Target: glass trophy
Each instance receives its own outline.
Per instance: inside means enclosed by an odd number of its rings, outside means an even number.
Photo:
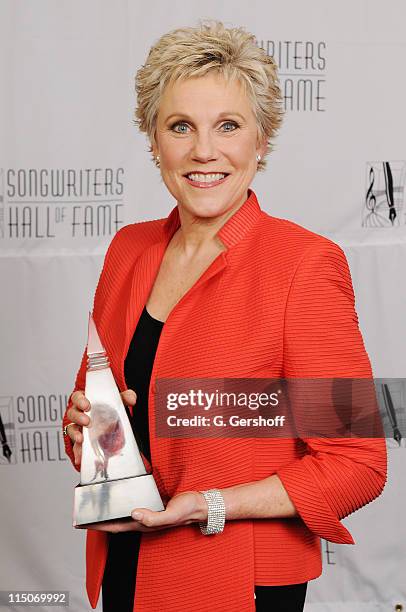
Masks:
[[[89,524],[128,518],[131,519],[131,510],[142,507],[157,511],[164,510],[164,506],[152,474],[147,473],[122,400],[111,370],[106,352],[100,340],[92,314],[89,318],[87,353],[88,360],[86,374],[85,395],[92,406],[87,413],[90,418],[90,425],[83,428],[83,439],[80,478],[80,484],[75,487],[73,526],[86,528]]]

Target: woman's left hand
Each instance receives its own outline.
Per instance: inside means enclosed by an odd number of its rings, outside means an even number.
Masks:
[[[202,494],[196,491],[190,491],[177,494],[169,501],[164,511],[154,511],[144,508],[136,508],[131,512],[133,520],[123,520],[106,523],[95,523],[87,526],[88,529],[98,530],[113,533],[117,533],[127,531],[134,531],[151,532],[178,526],[187,525],[194,522],[207,521],[207,504]]]

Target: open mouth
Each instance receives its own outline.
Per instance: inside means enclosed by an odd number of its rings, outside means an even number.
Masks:
[[[196,187],[203,188],[213,187],[220,184],[224,182],[229,175],[228,173],[206,173],[208,174],[200,173],[189,173],[184,176],[188,182],[190,184]]]

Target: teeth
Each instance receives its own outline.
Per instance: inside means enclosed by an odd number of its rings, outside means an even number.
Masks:
[[[217,180],[223,179],[226,175],[222,173],[213,174],[215,173],[209,174],[203,174],[193,173],[187,175],[190,180],[197,182],[201,182],[208,183],[213,182]]]

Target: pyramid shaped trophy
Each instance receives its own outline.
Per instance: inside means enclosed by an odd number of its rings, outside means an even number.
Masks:
[[[108,358],[99,336],[91,313],[89,319],[87,353],[88,358],[85,389],[85,394],[91,405],[91,409],[87,413],[90,418],[90,425],[83,428],[83,438],[80,478],[80,483],[75,489],[73,526],[86,528],[88,524],[125,519],[131,520],[131,512],[134,508],[142,507],[157,511],[165,510],[153,476],[147,473],[123,403],[109,364]]]

